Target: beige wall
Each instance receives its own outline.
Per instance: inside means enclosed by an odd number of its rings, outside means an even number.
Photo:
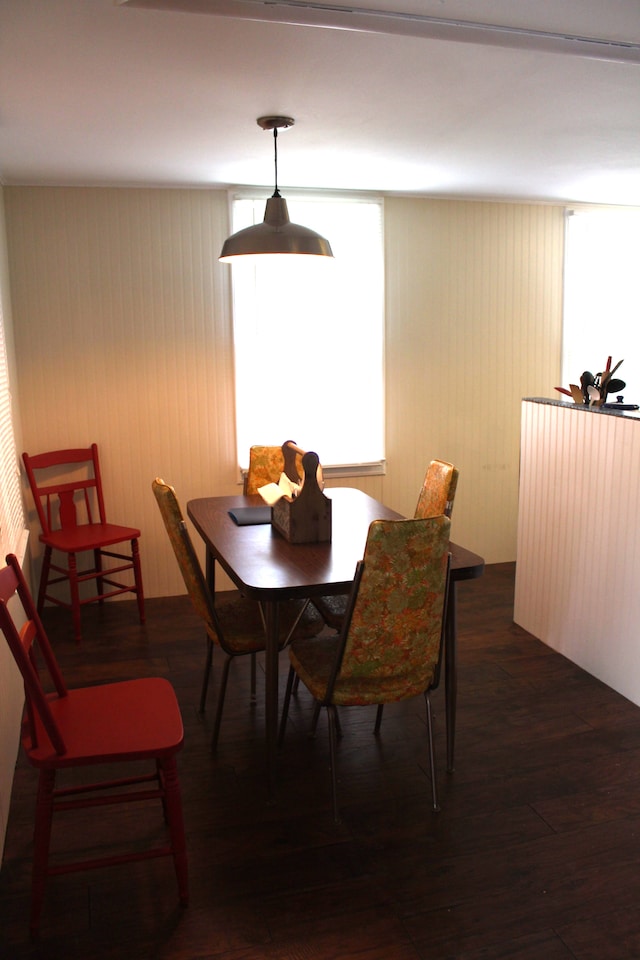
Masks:
[[[238,491],[234,444],[233,365],[228,268],[216,260],[227,229],[227,196],[221,191],[5,187],[8,270],[0,201],[0,292],[10,340],[13,313],[22,432],[21,449],[34,451],[99,442],[111,518],[141,526],[144,585],[148,596],[178,594],[184,590],[149,488],[156,474],[175,484],[181,499]],[[433,200],[388,199],[386,203],[387,344],[386,348],[387,476],[348,481],[406,514],[412,514],[426,465],[435,456],[453,460],[462,471],[453,519],[453,538],[495,562],[516,559],[520,397],[553,394],[560,367],[563,213],[561,207]],[[2,643],[0,647],[0,845],[6,823],[22,695]],[[34,574],[38,575],[37,526],[31,516]],[[344,411],[348,429],[357,429],[357,412]]]
[[[227,223],[227,199],[223,192],[108,189],[12,189],[6,189],[8,230],[25,448],[31,452],[98,442],[108,509],[113,521],[141,526],[144,586],[148,597],[184,592],[150,488],[152,479],[159,475],[174,484],[183,500],[206,493],[235,493],[232,349],[227,266],[219,265],[215,256]]]
[[[18,749],[20,721],[24,701],[22,681],[20,675],[4,638],[0,634],[0,860],[2,855],[9,811],[12,779]],[[0,310],[4,327],[11,386],[15,381],[15,361],[13,345],[12,316],[7,257],[3,192],[0,187]],[[17,397],[13,396],[12,408],[16,419],[15,428],[18,443],[20,441],[20,421]],[[18,610],[14,610],[14,616],[18,616]],[[0,560],[4,566],[4,556]]]
[[[149,486],[156,474],[175,484],[181,498],[236,492],[233,396],[233,364],[228,268],[216,259],[227,230],[227,196],[223,191],[5,187],[11,280],[25,450],[34,451],[98,441],[101,449],[105,485],[112,519],[141,526],[145,589],[148,597],[184,592]],[[386,396],[388,465],[386,478],[352,482],[403,512],[412,513],[427,462],[435,456],[455,461],[462,471],[453,521],[453,538],[495,562],[515,559],[520,399],[526,395],[552,395],[560,370],[563,210],[552,206],[394,198],[386,200],[387,298]],[[349,429],[357,429],[357,412],[344,412]]]
[[[386,202],[387,326],[386,382],[388,474],[385,485],[385,502],[406,514],[412,512],[426,463],[434,456],[452,461],[461,469],[452,525],[452,539],[485,556],[488,562],[513,561],[516,554],[520,405],[522,396],[554,396],[560,373],[564,215],[561,207],[523,204],[396,199]]]

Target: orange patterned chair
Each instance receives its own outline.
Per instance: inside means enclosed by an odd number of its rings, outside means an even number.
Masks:
[[[206,631],[207,649],[200,701],[200,712],[204,712],[212,665],[214,646],[219,646],[226,656],[218,698],[212,738],[212,751],[217,747],[230,666],[233,659],[240,656],[251,655],[251,699],[255,701],[255,655],[265,649],[266,641],[265,627],[259,604],[251,600],[240,598],[217,605],[209,589],[191,539],[174,488],[157,477],[151,485],[190,598],[195,611],[203,620]],[[308,601],[291,601],[281,604],[280,621],[283,629],[282,648],[295,636],[315,636],[324,628],[323,621]]]
[[[458,482],[459,472],[453,464],[437,459],[431,461],[427,469],[414,514],[414,518],[426,518],[444,515],[451,518],[454,500]]]
[[[305,451],[298,447],[294,441],[287,441],[281,446],[252,445],[250,449],[250,458],[248,471],[245,477],[243,493],[247,495],[257,494],[259,488],[269,483],[277,483],[283,471],[293,481],[298,483],[304,475],[302,464],[302,457]]]
[[[433,807],[438,810],[431,709],[429,693],[438,686],[442,653],[444,616],[448,580],[450,519],[441,515],[435,518],[392,521],[374,521],[370,527],[363,560],[359,563],[340,632],[337,636],[313,640],[294,640],[289,649],[290,665],[280,730],[280,742],[284,736],[293,682],[297,675],[313,696],[319,707],[326,706],[329,722],[330,756],[334,820],[339,821],[336,768],[337,706],[378,705],[375,732],[379,731],[383,705],[425,694]]]
[[[444,515],[450,518],[452,513],[454,499],[458,481],[459,472],[455,466],[448,462],[437,459],[431,461],[425,475],[413,518],[427,518]],[[346,595],[319,597],[312,601],[329,627],[339,630],[345,613],[347,602]]]

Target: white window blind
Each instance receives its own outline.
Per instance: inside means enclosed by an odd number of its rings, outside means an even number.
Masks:
[[[579,385],[581,374],[587,370],[595,375],[605,369],[608,356],[612,356],[614,365],[620,360],[624,361],[614,375],[627,383],[622,393],[626,403],[640,403],[640,315],[638,307],[640,300],[640,281],[638,271],[638,251],[640,247],[640,210],[624,209],[599,209],[589,210],[578,209],[568,216],[566,234],[564,323],[563,328],[563,387],[573,383]]]
[[[8,369],[3,319],[0,305],[0,552],[0,564],[3,565],[7,553],[13,552],[20,556],[25,523],[13,429]]]
[[[290,438],[306,449],[317,451],[323,466],[379,464],[384,460],[384,303],[383,208],[381,200],[291,196],[286,193],[290,219],[322,234],[330,241],[335,259],[312,256],[255,258],[251,263],[234,261],[232,268],[235,356],[238,462],[246,468],[251,444],[280,444]],[[265,197],[234,197],[232,208],[233,232],[264,219]]]

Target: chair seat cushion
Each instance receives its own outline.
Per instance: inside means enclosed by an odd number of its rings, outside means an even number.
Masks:
[[[54,531],[47,535],[41,534],[39,539],[46,545],[58,550],[69,553],[81,552],[140,538],[140,529],[114,524],[107,523],[103,524],[86,524],[71,528]]]
[[[429,668],[425,675],[419,678],[414,675],[409,676],[375,677],[358,676],[346,678],[339,677],[335,685],[333,698],[331,702],[337,705],[364,705],[394,702],[413,697],[422,693],[431,686],[434,676],[434,668]],[[290,660],[301,680],[317,701],[324,702],[328,684],[338,648],[339,637],[328,636],[323,638],[295,640],[289,650]]]
[[[144,678],[69,690],[66,697],[53,696],[49,700],[50,709],[65,741],[66,751],[63,755],[57,755],[51,745],[41,721],[37,720],[37,747],[31,748],[27,729],[23,738],[23,744],[32,764],[38,767],[62,768],[68,766],[141,759],[171,755],[181,748],[183,741],[183,726],[180,710],[173,687],[164,678]]]
[[[325,627],[325,622],[313,604],[309,603],[297,624],[291,640],[296,639],[316,637]],[[283,634],[287,637],[304,602],[300,600],[290,600],[280,606],[280,621]]]
[[[328,625],[338,630],[340,629],[346,612],[348,596],[344,595],[325,596],[314,598],[313,602],[322,617]]]
[[[236,654],[260,652],[265,649],[266,636],[260,606],[256,601],[234,596],[229,599],[216,600],[216,607],[223,633],[226,648]],[[310,603],[306,608],[293,633],[293,639],[316,637],[325,627],[325,623],[315,608]],[[279,609],[281,648],[289,641],[289,634],[305,601],[290,600],[281,604]],[[218,642],[217,635],[212,635],[213,642]]]

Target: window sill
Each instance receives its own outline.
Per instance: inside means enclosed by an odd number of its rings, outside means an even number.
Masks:
[[[325,479],[341,479],[358,477],[379,476],[384,476],[386,473],[386,460],[382,460],[368,463],[327,465],[329,466],[322,465],[322,472]],[[238,484],[243,485],[248,469],[246,468],[241,468]]]
[[[322,465],[322,469],[325,479],[332,479],[358,477],[373,476],[381,476],[386,474],[386,461],[383,460],[369,463],[330,465],[328,466]]]

